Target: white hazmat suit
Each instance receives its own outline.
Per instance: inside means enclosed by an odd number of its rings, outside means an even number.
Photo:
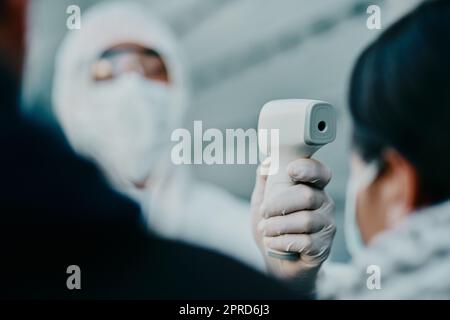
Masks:
[[[174,166],[169,155],[173,144],[170,139],[172,130],[183,125],[182,120],[188,105],[188,85],[185,67],[175,40],[164,24],[151,15],[147,7],[131,2],[106,2],[98,5],[83,14],[82,29],[69,32],[60,49],[56,61],[53,94],[54,111],[61,126],[73,148],[80,154],[95,161],[117,189],[139,202],[150,229],[163,236],[188,242],[221,252],[259,269],[263,269],[263,263],[251,234],[249,204],[234,197],[218,187],[197,181],[191,177],[188,166]],[[91,70],[93,63],[98,60],[104,51],[123,43],[133,43],[157,51],[166,64],[170,78],[170,85],[160,85],[145,80],[138,74],[131,73],[100,83],[92,79]],[[144,189],[137,188],[130,180],[150,177]]]

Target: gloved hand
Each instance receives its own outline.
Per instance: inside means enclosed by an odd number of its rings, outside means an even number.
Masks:
[[[287,188],[283,194],[274,196],[269,194],[265,194],[265,185],[267,177],[260,174],[260,168],[257,172],[256,183],[253,193],[251,204],[253,234],[265,260],[269,272],[278,277],[287,281],[300,291],[306,293],[313,291],[316,278],[321,265],[328,257],[336,229],[334,222],[334,202],[323,190],[331,178],[331,171],[315,159],[300,159],[290,163],[287,169],[289,175],[295,184]],[[271,257],[266,254],[267,248],[300,253],[300,257],[297,261],[282,260]]]

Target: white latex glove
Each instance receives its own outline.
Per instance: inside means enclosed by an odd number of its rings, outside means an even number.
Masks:
[[[287,281],[300,291],[312,293],[316,278],[321,265],[328,257],[336,229],[334,221],[334,202],[323,190],[331,178],[331,171],[315,159],[300,159],[290,163],[287,169],[290,176],[295,184],[287,188],[283,194],[274,196],[265,193],[266,176],[261,175],[259,169],[257,172],[256,183],[251,202],[253,233],[258,246],[265,260],[269,272],[278,277]],[[267,248],[300,253],[300,257],[297,261],[282,260],[271,257],[266,254]]]

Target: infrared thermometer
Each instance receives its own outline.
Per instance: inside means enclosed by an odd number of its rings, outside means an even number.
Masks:
[[[336,116],[334,107],[330,104],[323,101],[302,99],[273,100],[265,104],[260,113],[258,127],[258,143],[261,154],[271,161],[268,168],[262,168],[262,174],[267,174],[265,196],[281,194],[288,188],[295,184],[289,176],[286,169],[289,163],[300,158],[309,158],[323,146],[335,140],[336,134]],[[268,249],[267,253],[270,257],[286,260],[295,260],[299,259],[299,253]]]

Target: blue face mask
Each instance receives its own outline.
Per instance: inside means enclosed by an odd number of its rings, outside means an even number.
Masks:
[[[361,168],[356,169],[352,168],[349,180],[347,186],[345,209],[345,214],[344,231],[347,248],[352,257],[355,258],[360,252],[364,250],[365,245],[362,238],[357,222],[357,201],[358,193],[372,184],[378,175],[379,171],[378,163],[375,161],[365,165]]]

